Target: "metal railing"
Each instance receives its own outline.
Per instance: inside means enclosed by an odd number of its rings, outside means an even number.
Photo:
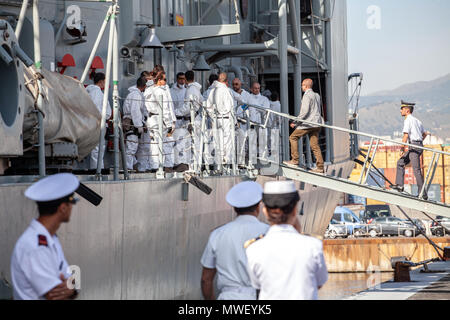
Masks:
[[[409,149],[427,151],[432,153],[432,160],[424,176],[424,183],[421,190],[419,190],[419,197],[421,198],[428,190],[434,178],[435,171],[438,165],[440,156],[450,156],[450,153],[443,151],[397,141],[390,139],[362,132],[344,128],[302,120],[297,117],[281,113],[276,111],[263,108],[259,106],[252,105],[248,105],[249,107],[254,108],[266,113],[266,120],[262,126],[263,127],[267,124],[267,118],[271,115],[276,115],[286,119],[300,123],[337,131],[347,133],[356,137],[360,136],[370,138],[370,144],[361,172],[358,184],[366,184],[369,174],[374,162],[376,153],[381,142],[387,142],[396,145],[408,147]]]
[[[158,107],[158,113],[150,115],[157,118],[157,126],[150,127],[148,120],[143,126],[131,125],[132,129],[144,127],[151,136],[152,141],[146,142],[140,139],[136,142],[127,138],[134,133],[126,132],[124,142],[137,143],[141,146],[158,144],[158,148],[154,148],[147,155],[150,160],[157,158],[158,166],[156,177],[160,179],[164,179],[164,164],[166,157],[174,157],[175,149],[172,145],[168,154],[164,152],[164,144],[170,143],[175,144],[188,139],[187,147],[182,151],[189,154],[189,172],[202,176],[217,175],[235,175],[242,173],[254,177],[257,173],[257,152],[265,158],[270,151],[266,142],[270,135],[272,145],[270,152],[277,158],[279,157],[279,145],[280,137],[279,130],[267,130],[268,119],[262,124],[253,122],[249,120],[247,111],[245,118],[237,118],[234,109],[225,114],[219,114],[216,107],[206,109],[206,103],[200,103],[193,100],[173,101],[169,102],[189,104],[189,114],[182,117],[186,120],[183,126],[178,125],[175,131],[185,129],[189,132],[173,140],[166,140],[167,132],[164,122],[165,106],[169,101],[163,101],[162,96],[157,100],[138,100],[144,103],[149,102]],[[132,154],[127,151],[123,155],[122,160],[124,172],[127,172],[125,156]],[[240,124],[254,127],[247,130],[241,130]],[[256,150],[253,144],[256,140],[260,142]],[[119,132],[123,135],[121,125]],[[114,166],[119,165],[114,161]],[[121,147],[122,151],[127,148]],[[123,97],[118,99],[125,100]],[[99,158],[101,155],[99,150]]]

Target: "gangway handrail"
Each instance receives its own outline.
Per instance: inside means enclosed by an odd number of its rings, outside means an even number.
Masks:
[[[307,124],[330,129],[344,132],[357,135],[371,138],[375,140],[381,140],[379,141],[390,142],[399,145],[407,146],[411,148],[425,150],[423,151],[428,151],[448,156],[450,156],[450,153],[448,152],[428,148],[401,142],[367,133],[352,130],[340,127],[303,120],[299,119],[298,117],[289,115],[269,109],[264,108],[256,105],[246,104],[249,107],[255,108],[265,112],[270,116],[271,113],[287,119]]]

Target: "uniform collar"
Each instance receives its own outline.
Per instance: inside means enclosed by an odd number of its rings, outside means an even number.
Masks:
[[[290,224],[279,224],[277,225],[272,225],[269,229],[267,233],[267,235],[273,233],[287,232],[294,233],[298,233],[298,231]]]
[[[53,246],[54,242],[54,238],[53,238],[45,227],[36,219],[34,219],[31,223],[30,225],[33,230],[39,235],[42,235],[46,237],[49,246]]]
[[[258,220],[255,216],[248,214],[244,214],[242,215],[238,215],[235,219],[235,220],[246,221],[258,221]]]

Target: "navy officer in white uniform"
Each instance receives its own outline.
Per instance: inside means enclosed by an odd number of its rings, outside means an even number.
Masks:
[[[411,163],[415,177],[417,181],[419,196],[424,183],[424,179],[420,163],[420,158],[424,150],[413,148],[406,150],[406,146],[402,146],[401,153],[401,157],[397,163],[396,184],[390,187],[403,193],[404,187],[404,181],[405,167],[410,163]],[[422,122],[412,115],[415,104],[402,101],[401,102],[401,115],[405,117],[403,131],[403,137],[402,142],[423,147],[423,141],[430,133],[424,129]],[[423,199],[427,200],[428,196],[425,187],[423,195]]]
[[[262,187],[256,182],[247,181],[235,185],[228,193],[225,200],[233,207],[237,215],[235,220],[215,229],[211,234],[208,242],[201,259],[201,263],[203,267],[201,285],[203,297],[207,300],[215,300],[213,280],[217,273],[217,286],[219,293],[217,300],[256,300],[256,290],[252,288],[249,276],[247,272],[247,260],[244,247],[245,242],[249,240],[265,233],[269,227],[267,224],[260,222],[257,218],[259,214],[260,204],[262,197]]]
[[[300,198],[293,181],[273,181],[265,183],[263,197],[263,212],[271,225],[266,235],[258,240],[254,239],[246,244],[246,252],[248,260],[248,270],[253,287],[260,290],[259,300],[318,300],[318,290],[324,285],[328,278],[328,273],[323,254],[322,242],[312,237],[301,234],[297,214],[297,209]]]
[[[55,300],[74,299],[78,291],[69,288],[67,279],[71,276],[61,245],[56,233],[61,224],[69,222],[73,205],[79,200],[74,197],[74,193],[80,186],[79,180],[74,175],[67,173],[60,173],[40,180],[28,188],[25,193],[26,197],[37,202],[39,217],[31,222],[30,226],[25,231],[18,240],[13,251],[11,262],[11,272],[14,300]]]

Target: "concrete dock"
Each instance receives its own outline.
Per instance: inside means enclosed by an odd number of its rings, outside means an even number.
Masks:
[[[417,262],[437,258],[438,255],[436,251],[423,236],[414,238],[398,237],[372,238],[363,238],[324,240],[323,245],[325,258],[329,272],[335,272],[339,273],[346,272],[365,272],[373,270],[377,270],[383,272],[393,272],[390,258],[398,256],[406,256],[410,261]],[[438,246],[442,248],[450,246],[450,237],[431,238]]]
[[[429,270],[436,272],[426,273],[421,272],[422,267],[410,271],[411,282],[398,282],[388,281],[377,285],[367,290],[353,295],[343,300],[450,300],[450,261],[446,261],[444,262],[436,262],[428,265]]]

